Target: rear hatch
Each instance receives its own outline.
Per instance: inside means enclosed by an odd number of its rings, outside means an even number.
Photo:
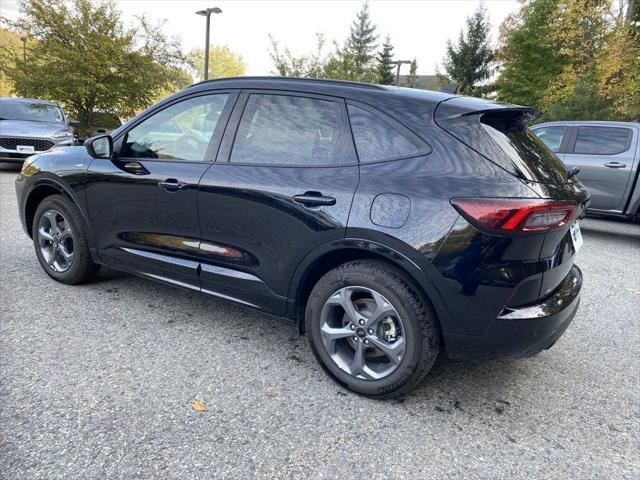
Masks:
[[[543,298],[549,296],[563,280],[573,265],[576,249],[569,230],[575,225],[578,218],[584,215],[588,201],[588,194],[580,182],[568,173],[567,169],[554,153],[528,129],[527,124],[540,115],[533,109],[515,105],[501,104],[468,97],[454,97],[440,103],[434,113],[434,119],[437,125],[488,160],[510,173],[531,188],[531,197],[574,202],[576,207],[570,220],[563,225],[546,231],[539,258],[548,260],[548,266],[543,275],[539,297]]]

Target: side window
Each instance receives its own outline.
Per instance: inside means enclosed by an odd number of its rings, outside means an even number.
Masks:
[[[532,131],[538,138],[544,142],[551,151],[557,153],[559,150],[565,133],[567,128],[566,126],[550,126],[546,127],[541,127]]]
[[[344,129],[340,120],[343,104],[332,101],[284,95],[260,94],[251,94],[247,102],[237,132],[230,159],[231,162],[241,163],[314,166],[354,163],[355,159],[349,159],[345,153],[343,135]]]
[[[119,156],[148,159],[196,161],[204,161],[207,148],[222,112],[228,99],[228,94],[215,94],[190,98],[170,106],[160,111],[136,126],[127,132]]]
[[[389,124],[380,118],[361,108],[349,104],[348,109],[351,125],[358,155],[361,163],[366,163],[410,156],[420,153],[420,148]]]
[[[580,154],[603,155],[610,155],[622,153],[628,150],[631,144],[632,130],[628,128],[616,127],[592,127],[579,127],[576,142],[573,153]]]

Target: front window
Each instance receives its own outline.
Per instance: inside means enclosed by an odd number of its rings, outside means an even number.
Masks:
[[[172,105],[162,110],[143,121],[127,132],[125,137],[120,156],[131,158],[188,161],[205,161],[207,151],[211,138],[221,116],[229,96],[225,94],[214,94],[191,98]]]
[[[64,116],[61,109],[58,106],[44,103],[35,102],[13,101],[9,100],[7,101],[0,101],[0,120],[10,120],[29,121],[55,123],[64,123]]]

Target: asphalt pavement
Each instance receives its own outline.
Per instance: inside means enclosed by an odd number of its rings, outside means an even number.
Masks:
[[[585,245],[577,257],[585,278],[581,305],[573,324],[552,349],[525,360],[468,362],[440,359],[422,387],[400,400],[375,401],[346,392],[328,378],[314,360],[306,341],[288,322],[196,293],[190,293],[112,271],[103,271],[96,283],[72,287],[53,282],[39,267],[30,241],[20,227],[13,184],[16,173],[4,169],[0,174],[0,479],[262,478],[458,478],[473,479],[590,478],[615,479],[640,478],[640,225],[590,218],[581,222]]]

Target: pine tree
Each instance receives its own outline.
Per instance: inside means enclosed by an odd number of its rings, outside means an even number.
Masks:
[[[373,64],[375,57],[378,36],[376,32],[376,26],[371,22],[368,3],[366,1],[360,10],[357,14],[356,18],[351,27],[351,32],[344,49],[343,55],[345,55],[350,65],[350,79],[362,81],[374,81],[376,76],[375,68]]]
[[[393,70],[393,46],[392,46],[390,37],[388,34],[377,57],[377,83],[385,85],[393,85],[395,82],[395,76]]]
[[[415,58],[414,58],[410,66],[410,70],[409,74],[407,78],[406,86],[412,88],[416,88],[417,86],[417,62]]]
[[[447,41],[447,52],[444,61],[444,68],[451,79],[459,85],[459,93],[470,95],[480,95],[481,91],[477,84],[491,77],[494,53],[490,45],[490,27],[484,6],[481,4],[477,11],[466,20],[466,31],[461,31],[459,36],[458,43],[454,45],[451,41]]]

